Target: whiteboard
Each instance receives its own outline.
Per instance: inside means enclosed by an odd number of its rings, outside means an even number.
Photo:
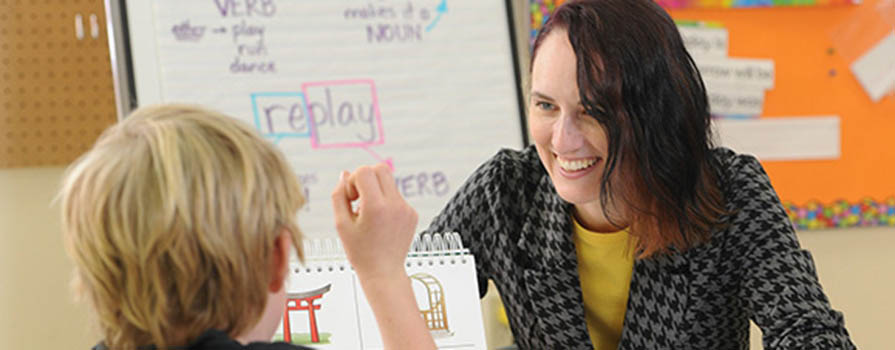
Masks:
[[[327,1],[305,0],[121,0],[124,38],[111,39],[114,45],[127,45],[120,60],[130,68],[115,74],[131,81],[130,99],[141,105],[173,101],[205,105],[248,123],[281,149],[301,180],[309,204],[299,213],[299,225],[308,237],[321,238],[335,236],[329,196],[341,170],[352,170],[361,165],[386,162],[392,165],[399,189],[420,215],[419,229],[424,228],[471,172],[502,147],[520,148],[526,142],[508,4],[502,0],[468,1],[446,0],[349,0]]]

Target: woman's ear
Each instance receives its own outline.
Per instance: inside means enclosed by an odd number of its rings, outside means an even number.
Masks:
[[[268,288],[270,292],[278,292],[285,287],[285,283],[288,273],[291,242],[291,236],[288,231],[284,229],[275,239],[273,253],[271,259],[271,280]]]

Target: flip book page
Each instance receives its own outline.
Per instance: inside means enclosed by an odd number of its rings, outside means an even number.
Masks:
[[[315,240],[308,252],[306,263],[293,265],[287,295],[287,310],[275,339],[322,349],[383,349],[383,343],[372,311],[351,266],[341,253],[336,240]],[[459,235],[449,234],[424,235],[416,241],[406,261],[406,268],[420,312],[437,346],[441,349],[486,349],[486,344],[473,255],[459,245]]]

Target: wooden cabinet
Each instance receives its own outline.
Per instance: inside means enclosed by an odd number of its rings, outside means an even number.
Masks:
[[[0,168],[66,165],[88,149],[104,129],[116,121],[115,102],[102,0],[0,0]]]

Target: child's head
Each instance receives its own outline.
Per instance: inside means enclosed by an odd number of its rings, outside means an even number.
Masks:
[[[91,305],[107,345],[113,348],[131,348],[142,345],[181,345],[212,327],[236,336],[254,328],[265,311],[269,295],[281,289],[285,272],[273,267],[283,265],[281,253],[291,242],[301,259],[301,234],[295,222],[297,212],[304,202],[296,177],[275,147],[244,124],[221,114],[192,106],[171,105],[140,109],[103,133],[93,148],[68,169],[61,192],[63,231],[68,251],[76,263],[75,279],[77,288]]]

